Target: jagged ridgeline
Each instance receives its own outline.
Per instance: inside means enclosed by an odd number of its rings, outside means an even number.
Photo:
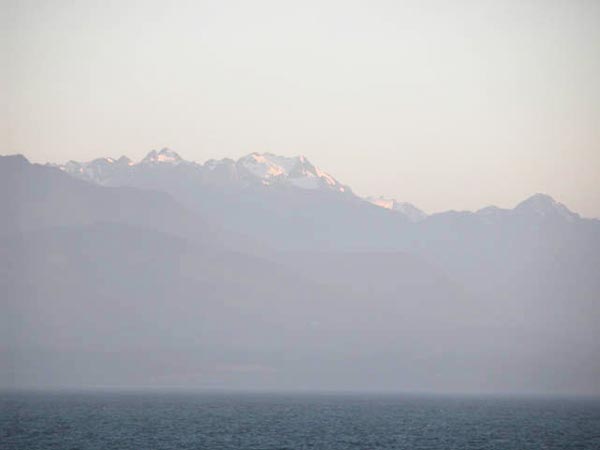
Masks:
[[[305,158],[253,153],[238,160],[211,160],[202,164],[186,161],[171,150],[152,151],[142,160],[102,158],[83,163],[71,162],[59,166],[31,164],[23,156],[0,156],[0,336],[3,366],[0,375],[1,386],[63,386],[108,385],[363,389],[373,387],[399,390],[600,393],[600,303],[600,221],[583,218],[547,195],[536,194],[511,209],[488,207],[475,212],[449,212],[427,215],[412,205],[385,198],[363,198]]]

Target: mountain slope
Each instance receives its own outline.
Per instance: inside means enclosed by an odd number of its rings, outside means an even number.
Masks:
[[[404,214],[407,218],[413,222],[418,222],[426,218],[427,214],[412,204],[407,202],[399,202],[394,199],[387,199],[381,196],[379,197],[368,197],[366,200],[373,204],[386,209]]]
[[[251,154],[236,161],[226,159],[218,161],[210,160],[203,165],[183,160],[172,151],[164,149],[159,152],[152,152],[139,163],[131,165],[112,160],[113,171],[98,179],[95,174],[100,172],[90,167],[106,166],[105,160],[96,160],[89,163],[69,163],[60,168],[67,173],[107,186],[126,186],[167,192],[191,210],[205,217],[209,217],[235,233],[246,235],[281,249],[306,250],[342,249],[349,250],[397,248],[398,229],[409,226],[410,222],[403,213],[393,216],[354,195],[350,189],[325,172],[314,166],[304,157],[282,157],[271,154]]]
[[[2,209],[11,212],[3,217],[0,245],[1,335],[2,384],[6,386],[127,384],[146,385],[258,386],[285,387],[286,383],[311,385],[316,388],[332,385],[352,360],[358,365],[380,354],[398,353],[398,365],[414,359],[419,346],[394,350],[397,341],[407,339],[404,329],[422,313],[414,304],[425,298],[441,307],[462,300],[449,284],[425,283],[415,286],[411,276],[367,301],[366,292],[355,292],[342,281],[332,284],[303,273],[292,259],[267,260],[226,250],[196,217],[165,194],[131,188],[104,187],[77,180],[56,169],[29,164],[23,157],[0,158],[3,188]],[[439,277],[428,267],[418,264],[411,272],[423,280]],[[385,376],[390,383],[409,384],[418,382],[414,374],[399,381],[390,368]],[[358,370],[351,381],[356,386],[365,385],[368,372]],[[411,266],[411,256],[405,255],[405,267]],[[309,197],[314,191],[300,190]],[[438,329],[445,328],[437,317]]]
[[[134,163],[125,156],[118,159],[102,158],[83,163],[72,161],[57,167],[75,177],[105,185],[112,186],[130,183],[134,184],[141,183],[149,171],[154,174],[169,172],[186,175],[194,178],[197,183],[210,186],[215,185],[221,186],[227,184],[235,186],[285,186],[311,190],[329,190],[342,193],[349,192],[349,188],[343,185],[327,173],[311,164],[304,156],[292,157],[283,157],[268,153],[252,153],[235,161],[228,159],[210,160],[203,164],[186,161],[170,149],[165,148],[159,151],[153,150],[138,163]]]
[[[174,176],[174,171],[190,164],[178,159],[176,164],[164,164],[164,177],[148,176],[143,187],[151,187],[169,192],[189,208],[214,219],[235,232],[252,236],[280,249],[305,252],[324,251],[403,252],[417,255],[438,269],[456,283],[479,295],[496,298],[500,304],[509,300],[515,304],[524,299],[543,296],[564,305],[570,295],[576,295],[578,301],[589,304],[597,287],[595,272],[600,272],[600,262],[595,255],[600,255],[600,221],[584,219],[547,195],[537,194],[521,202],[513,209],[503,209],[491,206],[473,213],[451,211],[427,216],[404,214],[385,210],[401,204],[379,198],[376,206],[355,196],[329,190],[303,190],[288,186],[258,183],[254,185],[200,183],[197,179]],[[549,272],[553,273],[552,283],[542,282]],[[563,267],[560,272],[552,267]]]
[[[0,215],[0,234],[19,232],[57,226],[87,225],[102,222],[111,222],[135,225],[186,237],[205,244],[216,245],[240,249],[260,249],[259,245],[245,238],[225,231],[215,224],[186,209],[165,192],[145,190],[128,187],[103,187],[76,179],[55,168],[31,164],[22,155],[0,157],[0,208],[7,213]]]
[[[49,228],[0,239],[0,288],[5,295],[0,303],[0,358],[3,362],[0,381],[5,386],[161,386],[282,389],[303,387],[315,389],[378,389],[427,389],[437,391],[475,391],[490,388],[520,391],[536,388],[548,392],[570,392],[575,387],[589,391],[597,387],[597,359],[588,359],[597,352],[597,343],[587,329],[563,326],[558,334],[543,320],[514,321],[518,314],[501,316],[487,314],[488,305],[461,292],[427,264],[401,254],[378,255],[286,254],[276,264],[248,256],[206,248],[164,233],[121,224],[96,224],[72,227]],[[533,380],[529,376],[541,367],[548,371]],[[491,374],[503,374],[504,379],[490,380]]]
[[[58,169],[29,164],[23,157],[0,157],[0,207],[4,213],[0,218],[0,354],[5,369],[0,373],[3,385],[86,385],[111,384],[289,388],[386,389],[424,389],[436,391],[600,392],[599,302],[600,222],[581,218],[550,198],[538,195],[509,211],[492,207],[476,212],[449,212],[430,216],[416,223],[348,193],[327,188],[305,189],[283,181],[249,183],[245,181],[205,183],[194,166],[167,152],[155,152],[122,182],[130,187],[114,187],[80,181]],[[285,252],[238,251],[243,248],[236,235],[206,223],[205,216],[227,228],[259,237]],[[232,162],[214,167],[236,177],[241,174]]]

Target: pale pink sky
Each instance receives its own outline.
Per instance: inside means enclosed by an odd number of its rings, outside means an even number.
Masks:
[[[510,207],[533,192],[546,192],[584,216],[600,216],[600,1],[489,1],[274,1],[57,1],[1,0],[0,5],[0,85],[0,153],[22,153],[35,162],[77,160],[125,154],[138,159],[151,149],[169,146],[188,159],[235,158],[252,151],[267,151],[287,155],[302,154],[362,195],[384,195],[412,202],[430,212],[449,209],[475,209],[489,204]]]

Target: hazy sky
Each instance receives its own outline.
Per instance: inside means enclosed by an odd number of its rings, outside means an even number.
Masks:
[[[22,153],[36,162],[128,155],[136,160],[151,149],[169,146],[188,159],[236,158],[252,151],[267,151],[287,155],[302,154],[362,195],[384,195],[412,202],[430,212],[445,209],[474,209],[490,204],[509,207],[534,192],[546,192],[584,215],[600,217],[600,1],[550,1],[402,1],[396,0],[340,1],[56,1],[0,0],[0,120],[1,154]]]

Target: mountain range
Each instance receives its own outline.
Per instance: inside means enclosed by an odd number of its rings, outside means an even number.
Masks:
[[[166,184],[170,187],[174,186],[176,177],[198,185],[223,188],[228,187],[248,188],[260,186],[275,188],[297,188],[303,190],[340,193],[356,198],[350,187],[341,183],[331,175],[315,166],[303,156],[290,157],[280,156],[269,153],[252,153],[235,161],[227,158],[220,160],[210,159],[203,164],[185,160],[178,154],[166,147],[159,151],[153,150],[137,164],[124,155],[119,158],[104,157],[85,162],[70,161],[64,164],[49,164],[77,178],[105,186],[132,186],[146,188],[155,188],[160,186],[160,177],[170,177]],[[566,206],[543,194],[536,194],[521,203],[513,210],[506,210],[492,206],[477,210],[476,215],[489,217],[509,213],[532,213],[551,216],[560,215],[570,220],[578,219],[579,215],[570,211]],[[365,197],[367,202],[388,210],[398,212],[411,222],[417,222],[425,219],[429,215],[410,203],[382,197]]]
[[[346,185],[302,158],[253,153],[237,160],[210,160],[203,164],[186,161],[170,149],[153,151],[136,164],[126,157],[51,165],[30,164],[22,155],[0,157],[0,290],[4,293],[1,304],[0,386],[144,385],[234,388],[427,390],[445,392],[521,392],[600,393],[600,220],[583,218],[547,195],[537,193],[511,209],[488,207],[475,212],[449,212],[427,215],[411,204],[383,198],[360,198]]]
[[[75,177],[105,185],[117,185],[141,182],[141,178],[147,177],[149,173],[168,170],[179,176],[193,178],[196,183],[220,186],[227,185],[250,186],[254,185],[273,186],[288,186],[311,190],[329,190],[342,193],[349,191],[349,187],[343,185],[327,173],[313,166],[304,156],[284,157],[268,153],[263,154],[252,153],[235,161],[230,159],[210,160],[203,164],[184,160],[175,151],[165,148],[159,151],[153,150],[139,162],[135,163],[125,156],[115,159],[108,157],[100,158],[87,162],[70,161],[66,164],[56,166]]]

